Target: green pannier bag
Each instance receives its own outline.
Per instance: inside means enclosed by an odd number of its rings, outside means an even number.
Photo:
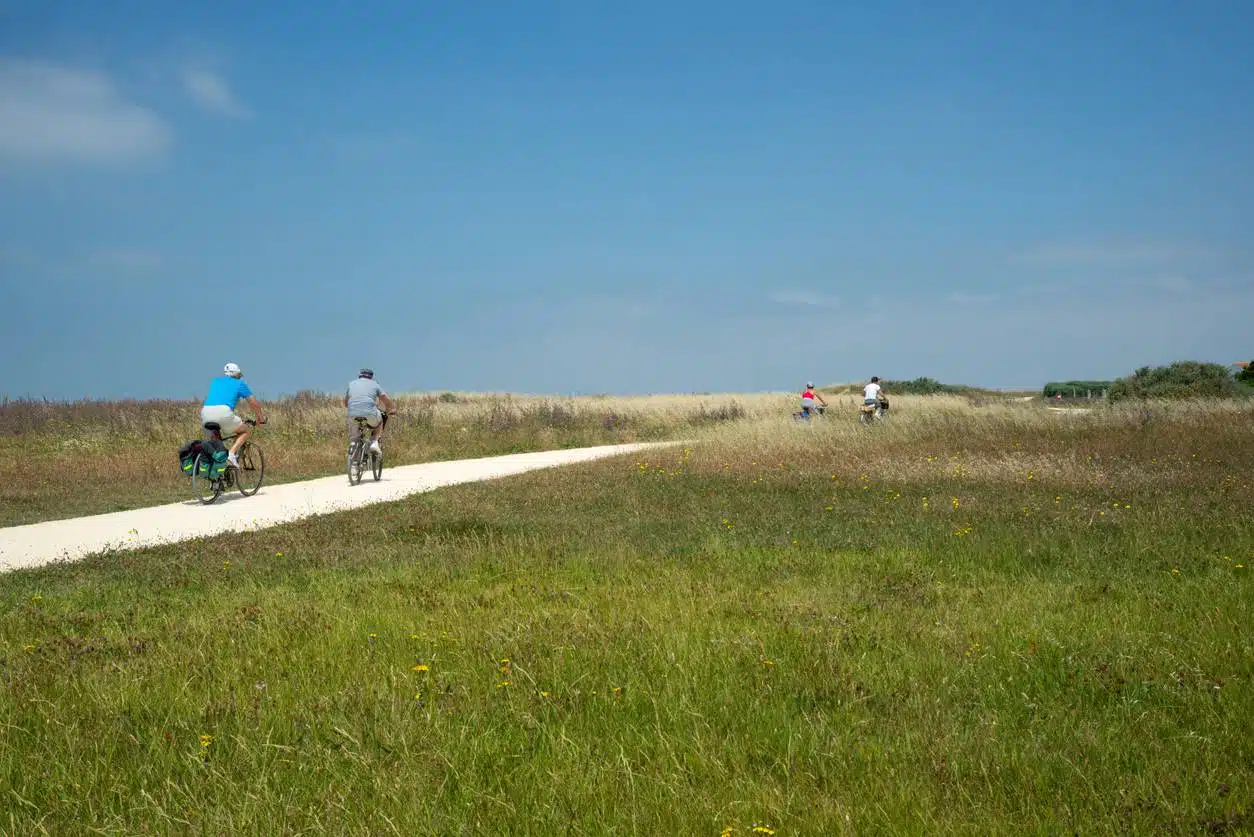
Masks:
[[[191,476],[198,456],[200,456],[200,472],[196,475],[214,479],[220,477],[226,466],[228,457],[228,450],[222,442],[215,440],[195,440],[180,448],[179,455],[180,466],[183,474]]]

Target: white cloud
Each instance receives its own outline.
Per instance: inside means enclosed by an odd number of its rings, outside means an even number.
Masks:
[[[251,110],[239,101],[224,78],[217,74],[204,70],[185,70],[183,76],[184,87],[193,100],[206,111],[216,115],[236,119],[243,119],[252,116]]]
[[[834,308],[839,306],[840,302],[837,297],[823,295],[805,291],[785,290],[779,290],[769,294],[770,301],[784,305],[794,305],[827,308]]]
[[[171,129],[155,112],[125,99],[108,76],[97,72],[78,70],[45,62],[0,58],[0,160],[22,163],[49,163],[112,164],[129,163],[162,155],[171,143]]]

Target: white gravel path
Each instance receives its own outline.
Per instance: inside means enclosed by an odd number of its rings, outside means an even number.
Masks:
[[[58,561],[72,561],[107,550],[129,550],[224,533],[260,529],[316,515],[390,501],[449,485],[500,478],[533,470],[594,460],[679,443],[642,443],[539,452],[385,468],[382,480],[376,483],[368,473],[360,485],[350,486],[345,475],[263,487],[255,497],[244,497],[234,490],[206,507],[194,499],[167,505],[0,529],[0,571],[39,566]]]

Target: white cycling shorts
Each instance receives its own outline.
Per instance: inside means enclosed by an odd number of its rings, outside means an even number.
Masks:
[[[201,415],[202,425],[211,422],[217,422],[221,428],[221,435],[226,436],[236,433],[245,423],[230,407],[223,405],[202,406]]]

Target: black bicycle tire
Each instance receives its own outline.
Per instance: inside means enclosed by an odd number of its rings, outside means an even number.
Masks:
[[[363,464],[361,460],[361,451],[364,447],[365,443],[360,440],[355,440],[350,445],[348,456],[348,475],[350,486],[359,484],[363,476]]]
[[[213,461],[202,454],[197,454],[193,463],[192,478],[192,494],[204,505],[212,504],[222,493],[219,480],[211,479],[201,474],[201,463]],[[205,484],[209,486],[208,500],[198,487]]]
[[[381,480],[383,468],[383,457],[381,453],[371,451],[371,457],[370,455],[373,477],[376,482]]]
[[[260,489],[264,482],[264,451],[260,445],[251,441],[246,441],[238,453],[237,460],[246,462],[246,457],[250,457],[255,454],[260,466],[257,470],[258,475],[256,485],[250,490],[246,490],[241,475],[247,471],[240,466],[235,475],[236,484],[241,494],[246,497],[254,496]]]

